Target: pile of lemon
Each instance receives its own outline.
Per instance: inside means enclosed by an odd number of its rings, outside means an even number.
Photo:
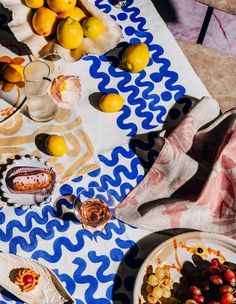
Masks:
[[[25,0],[25,4],[30,8],[35,9],[32,20],[32,25],[35,32],[39,35],[46,37],[52,35],[56,33],[57,39],[61,46],[67,49],[73,49],[79,47],[82,42],[84,36],[90,38],[95,38],[99,36],[104,30],[104,26],[103,22],[99,19],[95,17],[91,16],[87,16],[82,9],[76,6],[76,0]]]

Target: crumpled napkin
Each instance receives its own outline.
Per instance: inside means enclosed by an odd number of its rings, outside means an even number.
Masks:
[[[157,141],[157,149],[159,154],[151,168],[143,179],[127,196],[115,211],[115,217],[127,223],[137,227],[154,231],[172,228],[188,228],[224,234],[236,238],[236,115],[236,108],[220,116],[220,110],[217,102],[213,98],[203,97],[168,137],[160,137]]]

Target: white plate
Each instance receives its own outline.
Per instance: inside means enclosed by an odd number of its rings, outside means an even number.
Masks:
[[[180,272],[177,268],[179,267],[179,263],[182,264],[187,261],[192,261],[193,254],[196,253],[197,248],[201,247],[203,250],[203,259],[210,260],[215,257],[219,258],[223,261],[223,257],[228,261],[236,263],[236,241],[230,238],[224,236],[211,233],[201,232],[191,232],[178,235],[162,243],[151,252],[142,265],[137,276],[134,289],[133,300],[133,304],[142,304],[146,303],[141,293],[141,289],[143,284],[143,280],[149,265],[153,266],[154,270],[159,264],[160,266],[167,265],[173,265],[177,267],[170,269],[171,278],[174,282],[178,282],[181,276]],[[217,251],[224,256],[219,257]],[[213,250],[209,254],[209,248]]]
[[[23,156],[19,159],[15,159],[11,164],[7,165],[5,170],[2,174],[1,185],[2,196],[8,201],[6,202],[15,206],[13,207],[17,207],[28,206],[26,207],[40,206],[51,201],[51,197],[55,188],[56,180],[54,181],[50,190],[50,195],[49,193],[45,194],[24,194],[12,193],[8,188],[6,180],[9,172],[15,167],[32,167],[45,169],[52,170],[52,167],[48,165],[48,163],[39,158],[32,156]]]
[[[23,107],[26,102],[27,99],[26,98],[23,94],[23,97],[22,95],[19,101],[16,106],[14,103],[15,98],[11,98],[10,96],[7,96],[9,99],[7,100],[6,96],[5,99],[2,98],[3,95],[5,95],[7,94],[1,91],[0,102],[0,123],[2,123],[6,121],[13,116]],[[11,111],[12,112],[8,115],[3,115],[2,113],[6,111],[9,107]],[[16,91],[16,87],[12,90],[15,91]],[[14,93],[12,92],[11,92],[12,94]]]
[[[29,258],[25,258],[11,254],[4,253],[0,253],[0,265],[1,269],[0,280],[0,284],[3,288],[7,290],[26,303],[33,304],[71,304],[75,303],[74,299],[69,294],[55,274],[48,268],[42,264],[35,260]],[[30,269],[36,272],[40,276],[38,285],[35,286],[35,288],[27,292],[23,292],[18,285],[16,285],[12,279],[17,271],[22,268]]]

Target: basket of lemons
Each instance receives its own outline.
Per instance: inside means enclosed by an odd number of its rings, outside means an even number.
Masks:
[[[94,54],[99,55],[104,53],[115,47],[122,38],[122,33],[120,28],[116,22],[109,16],[101,11],[95,6],[87,0],[2,0],[1,4],[12,12],[12,20],[9,25],[17,40],[26,44],[34,56],[45,57],[49,55],[55,55],[69,61],[76,61],[88,54]]]

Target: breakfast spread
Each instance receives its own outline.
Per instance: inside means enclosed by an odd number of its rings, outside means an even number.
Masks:
[[[38,285],[40,277],[40,274],[36,273],[33,269],[27,268],[20,268],[17,272],[13,280],[15,284],[19,286],[22,292],[28,292],[34,289]]]

